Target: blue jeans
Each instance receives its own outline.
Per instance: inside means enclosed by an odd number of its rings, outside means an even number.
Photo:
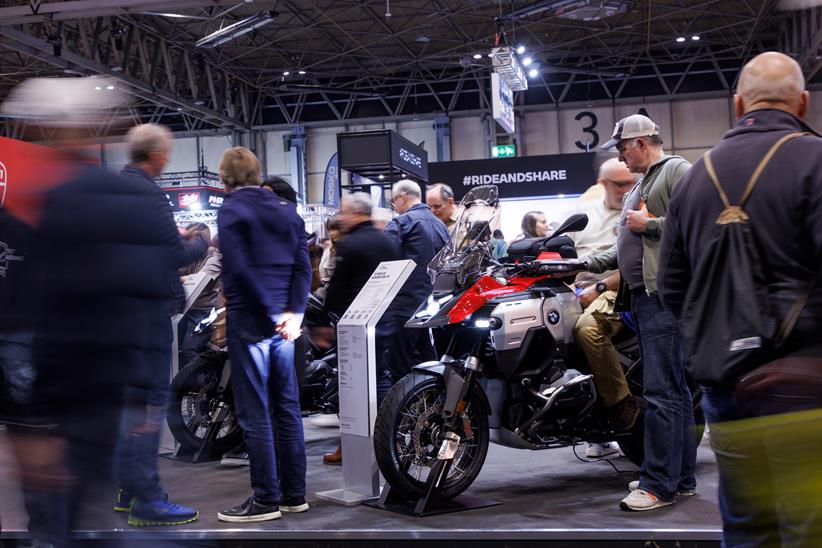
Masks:
[[[126,405],[124,410],[121,430],[123,434],[119,449],[119,487],[128,493],[135,495],[144,502],[159,500],[164,497],[164,491],[161,485],[158,470],[158,457],[161,433],[166,413],[170,372],[171,347],[160,350],[132,350],[125,352],[132,357],[133,367],[148,373],[142,377],[150,380],[147,386],[131,386],[126,391]]]
[[[772,547],[816,547],[822,537],[822,494],[819,487],[822,475],[818,462],[822,449],[822,411],[806,411],[745,419],[735,404],[732,391],[728,389],[704,388],[703,407],[711,427],[711,442],[719,467],[719,502],[723,523],[723,546],[737,548]]]
[[[681,333],[673,316],[664,310],[657,293],[649,295],[643,290],[632,290],[632,311],[636,319],[643,365],[643,396],[647,403],[644,421],[644,459],[640,476],[640,488],[650,492],[665,501],[673,500],[677,490],[693,490],[696,485],[695,475],[696,441],[692,401],[685,375],[685,364]]]
[[[272,504],[279,503],[283,497],[291,498],[305,496],[306,456],[299,397],[293,359],[294,345],[278,336],[251,342],[232,331],[230,318],[228,324],[228,345],[231,362],[231,381],[237,420],[243,431],[245,445],[249,454],[251,482],[255,499],[262,503]]]
[[[0,395],[3,400],[1,410],[19,415],[30,402],[35,374],[32,357],[32,347],[33,334],[29,332],[15,332],[13,333],[0,333],[0,373],[6,393]]]

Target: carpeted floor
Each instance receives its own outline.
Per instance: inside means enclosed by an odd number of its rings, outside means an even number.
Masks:
[[[627,483],[637,477],[637,468],[624,458],[612,459],[619,473],[608,462],[580,462],[570,448],[533,452],[491,445],[486,464],[468,494],[501,501],[502,505],[454,514],[414,518],[364,506],[344,507],[317,499],[313,493],[341,487],[341,467],[323,466],[320,456],[336,446],[338,432],[335,417],[306,418],[310,512],[286,516],[277,521],[238,526],[217,521],[217,511],[242,502],[250,493],[248,468],[225,469],[213,462],[194,465],[161,457],[160,469],[164,487],[173,501],[199,508],[200,520],[180,527],[133,529],[126,524],[125,516],[106,511],[83,517],[82,527],[92,537],[123,537],[149,539],[332,539],[440,539],[453,538],[487,540],[496,538],[512,540],[547,539],[719,540],[720,522],[716,499],[717,471],[713,455],[704,441],[698,452],[698,494],[666,508],[644,513],[629,513],[618,510],[618,501],[627,494]],[[2,431],[0,431],[0,538],[19,538],[25,530],[26,519],[13,465]],[[577,453],[584,458],[585,446],[578,446]]]

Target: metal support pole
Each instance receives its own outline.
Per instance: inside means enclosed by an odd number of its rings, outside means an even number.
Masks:
[[[446,161],[451,161],[451,137],[450,118],[446,115],[437,115],[434,120],[434,126],[436,137],[436,141],[437,161],[441,162]]]
[[[305,126],[299,125],[292,128],[291,133],[283,138],[287,140],[290,157],[291,175],[291,184],[306,204],[308,202],[307,185],[306,141]]]

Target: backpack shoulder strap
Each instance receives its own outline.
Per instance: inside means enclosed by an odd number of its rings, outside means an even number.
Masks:
[[[747,184],[746,189],[738,206],[742,208],[749,198],[761,174],[772,158],[781,147],[785,143],[790,140],[808,134],[801,132],[796,132],[785,135],[772,145],[766,154],[759,163]]]
[[[798,319],[817,283],[817,276],[814,275],[809,285],[792,306],[784,318],[774,339],[774,348],[780,348],[788,338],[796,324]]]
[[[795,132],[784,136],[774,143],[763,158],[761,159],[749,180],[739,205],[735,206],[731,205],[727,196],[717,176],[710,154],[711,151],[707,151],[704,156],[705,167],[709,177],[717,190],[725,208],[717,220],[717,224],[725,224],[735,222],[747,222],[749,218],[742,208],[749,198],[762,173],[775,154],[784,143],[790,140],[805,135],[809,133]]]

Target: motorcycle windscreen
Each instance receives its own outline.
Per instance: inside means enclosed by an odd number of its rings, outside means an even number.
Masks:
[[[500,208],[496,186],[487,185],[471,189],[462,199],[459,206],[460,213],[454,229],[449,240],[428,265],[428,271],[435,286],[435,291],[448,292],[463,287],[467,279],[478,272],[486,255],[490,256],[488,245],[493,233],[499,226]],[[443,283],[446,279],[450,283]]]

